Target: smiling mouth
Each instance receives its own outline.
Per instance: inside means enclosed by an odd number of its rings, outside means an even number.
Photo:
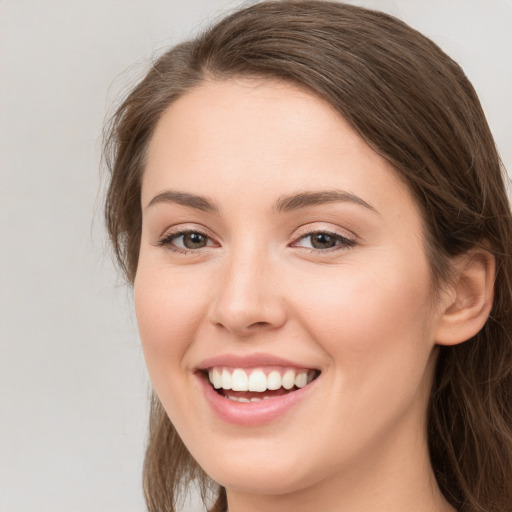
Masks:
[[[289,394],[308,385],[320,375],[319,370],[309,369],[275,368],[271,369],[256,368],[252,369],[242,368],[220,367],[216,366],[208,369],[204,372],[212,386],[218,394],[229,400],[244,403],[253,403]]]

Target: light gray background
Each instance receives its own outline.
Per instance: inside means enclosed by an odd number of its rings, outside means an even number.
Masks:
[[[140,481],[146,423],[148,382],[138,340],[129,289],[122,287],[111,264],[101,220],[99,157],[101,130],[107,111],[127,86],[145,70],[152,55],[206,26],[207,21],[242,3],[228,0],[0,0],[0,343],[0,512],[132,512],[144,510]],[[353,2],[394,13],[432,38],[460,62],[477,89],[507,168],[512,168],[512,0],[377,0]]]

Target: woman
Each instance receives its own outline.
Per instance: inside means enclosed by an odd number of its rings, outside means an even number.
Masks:
[[[215,511],[290,510],[357,511],[512,511],[512,265],[510,257],[512,222],[499,159],[476,94],[460,68],[429,40],[391,16],[338,3],[306,1],[263,2],[230,15],[196,39],[166,52],[120,106],[109,130],[106,149],[112,174],[106,205],[107,226],[120,263],[133,287],[141,339],[154,390],[144,474],[147,505],[151,511],[174,510],[181,492],[195,479],[201,483],[204,497],[212,488]]]

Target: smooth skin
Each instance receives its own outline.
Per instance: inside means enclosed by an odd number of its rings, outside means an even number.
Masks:
[[[429,460],[425,429],[427,405],[438,345],[460,343],[481,329],[492,303],[493,258],[479,249],[454,262],[458,277],[435,298],[423,241],[422,218],[413,198],[390,164],[372,150],[328,104],[314,95],[287,83],[247,80],[207,81],[180,98],[163,114],[150,143],[142,190],[143,228],[135,290],[136,310],[144,352],[153,386],[184,443],[204,470],[227,489],[229,512],[276,511],[371,512],[450,511],[435,482]],[[224,421],[210,408],[196,373],[203,359],[226,354],[246,355],[267,353],[322,371],[311,390],[298,404],[272,422],[256,426],[240,426]],[[329,191],[315,201],[289,200],[293,196]]]

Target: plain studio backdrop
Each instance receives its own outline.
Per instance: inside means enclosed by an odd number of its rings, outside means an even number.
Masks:
[[[141,468],[145,435],[149,384],[137,333],[129,288],[123,286],[111,262],[101,216],[100,150],[102,125],[112,107],[162,50],[192,35],[218,17],[241,4],[238,0],[0,0],[0,230],[0,512],[144,512],[141,486]],[[462,65],[478,92],[506,167],[512,169],[512,0],[375,0],[351,2],[391,12],[433,39]],[[198,509],[193,498],[186,506],[187,512]]]

